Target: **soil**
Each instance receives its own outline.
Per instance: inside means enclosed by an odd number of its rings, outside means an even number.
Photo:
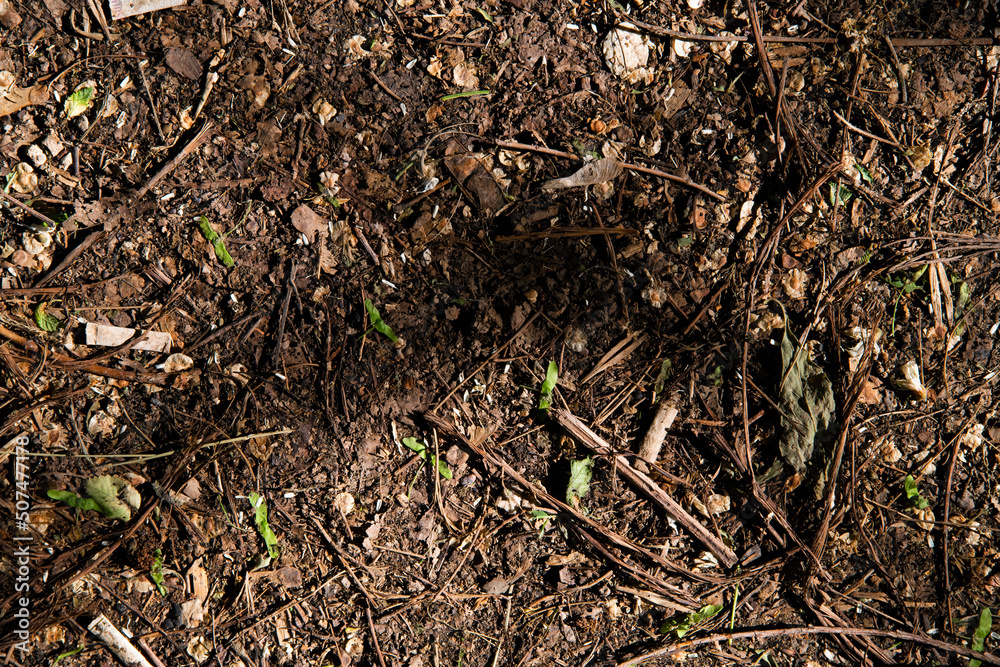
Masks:
[[[111,644],[87,629],[103,614],[152,665],[444,665],[809,664],[948,664],[997,647],[982,611],[1000,606],[996,328],[1000,322],[1000,190],[996,184],[997,12],[978,3],[722,2],[655,3],[498,1],[200,2],[111,20],[111,7],[75,0],[0,2],[0,164],[2,441],[0,599],[4,656],[9,664],[109,665]],[[651,50],[644,70],[621,64],[628,44]],[[660,448],[640,459],[644,439]]]

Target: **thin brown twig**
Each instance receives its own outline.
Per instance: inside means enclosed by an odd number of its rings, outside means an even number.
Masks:
[[[646,31],[656,36],[677,38],[685,41],[718,42],[726,43],[756,41],[755,35],[712,35],[673,30],[638,20],[632,16],[622,17],[634,27],[619,25],[621,30]],[[997,44],[997,40],[990,38],[972,38],[962,39],[940,38],[889,38],[889,43],[896,48],[927,48],[957,46],[989,46]],[[839,37],[807,37],[771,35],[760,34],[760,41],[766,44],[809,44],[824,45],[837,44]]]
[[[943,527],[942,548],[942,554],[944,570],[945,591],[948,614],[949,631],[954,635],[954,626],[951,595],[949,557],[950,526],[946,525],[950,517],[950,506],[953,478],[958,452],[962,439],[960,438],[955,440],[952,451],[948,469],[943,511],[943,518],[946,523]]]
[[[951,644],[925,636],[899,631],[874,629],[812,626],[751,630],[723,633],[718,633],[684,642],[675,643],[618,663],[616,667],[636,667],[640,664],[651,660],[665,658],[673,654],[697,646],[730,640],[745,639],[759,640],[780,637],[819,635],[845,635],[879,637],[921,644],[994,664],[1000,664],[1000,656],[989,653],[974,651],[961,645]]]
[[[177,155],[169,160],[146,184],[136,191],[132,198],[135,200],[139,200],[163,178],[174,170],[210,136],[214,126],[211,120],[205,120],[203,124],[191,139],[181,150]]]
[[[0,190],[0,197],[16,206],[32,216],[42,221],[51,229],[55,229],[58,225],[55,221],[40,213],[11,196],[1,189]]]

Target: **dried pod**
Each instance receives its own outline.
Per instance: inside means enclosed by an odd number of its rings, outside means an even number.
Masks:
[[[313,103],[312,110],[317,115],[321,125],[325,125],[329,120],[336,116],[337,112],[335,108],[324,99],[320,98]]]
[[[587,164],[569,176],[548,181],[542,185],[542,190],[550,190],[593,185],[612,180],[621,174],[623,168],[620,162],[612,158],[603,158]]]
[[[926,400],[928,393],[921,380],[919,366],[913,360],[905,362],[900,370],[902,378],[895,382],[896,388],[912,393],[917,400]]]

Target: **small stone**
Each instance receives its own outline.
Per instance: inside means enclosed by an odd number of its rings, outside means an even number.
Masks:
[[[61,154],[65,150],[65,146],[60,140],[55,131],[50,131],[42,141],[42,144],[51,156],[55,157]]]
[[[27,148],[27,156],[34,166],[40,168],[46,163],[47,159],[45,153],[40,146],[33,144]]]

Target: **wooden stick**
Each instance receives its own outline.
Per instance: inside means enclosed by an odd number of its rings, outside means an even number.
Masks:
[[[658,459],[667,432],[672,425],[679,411],[672,401],[661,400],[656,414],[638,451],[639,460],[635,464],[635,469],[643,473],[648,473],[649,468],[646,464],[655,464]]]
[[[140,667],[154,667],[143,654],[131,644],[125,636],[104,614],[100,614],[89,624],[88,629],[103,642],[116,657],[125,665]]]

